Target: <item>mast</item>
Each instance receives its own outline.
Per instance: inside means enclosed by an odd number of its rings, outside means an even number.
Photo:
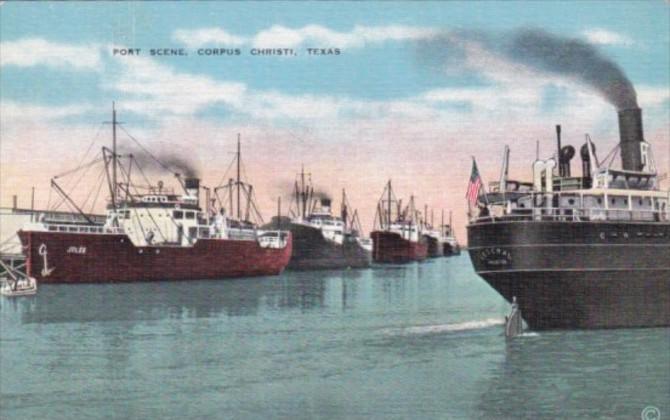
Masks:
[[[388,198],[388,205],[387,203],[388,210],[387,229],[387,230],[390,229],[391,221],[391,180],[389,180],[388,183],[388,192],[387,190]]]
[[[441,222],[440,226],[441,234],[442,235],[444,236],[446,234],[446,230],[444,224],[444,209],[442,209],[441,212]]]
[[[346,206],[346,194],[345,189],[342,189],[341,210],[340,214],[344,224],[344,229],[346,232],[347,226],[347,224],[348,210]]]
[[[241,221],[240,195],[240,158],[241,152],[240,139],[240,135],[238,132],[237,147],[237,219]]]
[[[112,145],[112,198],[111,196],[113,206],[116,211],[117,185],[117,149],[116,126],[116,117],[115,102],[113,102],[113,109],[112,128],[113,128]]]
[[[417,211],[415,207],[415,202],[413,193],[410,197],[410,203],[408,207],[409,209],[409,217],[408,217],[410,225],[409,226],[410,228],[408,232],[408,239],[411,238],[412,229],[412,225],[416,225],[418,230],[419,225],[418,221],[415,221],[415,218],[417,218]]]
[[[277,203],[277,229],[280,230],[281,230],[281,196],[278,196]]]
[[[453,232],[452,217],[452,212],[450,209],[449,214],[449,235],[452,236],[453,236]]]
[[[302,204],[301,213],[301,217],[304,218],[306,217],[306,213],[307,195],[305,191],[305,182],[304,165],[302,165],[301,174],[301,187],[300,191]]]

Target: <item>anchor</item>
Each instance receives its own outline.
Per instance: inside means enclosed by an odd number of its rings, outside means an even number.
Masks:
[[[510,315],[505,317],[505,338],[512,338],[522,333],[523,333],[523,320],[521,315],[521,311],[518,306],[515,295],[512,302],[512,309]]]
[[[42,256],[43,256],[43,267],[41,271],[41,276],[45,277],[49,276],[53,271],[56,267],[49,268],[48,265],[47,255],[48,253],[46,245],[43,243],[39,246],[38,250],[38,254]]]

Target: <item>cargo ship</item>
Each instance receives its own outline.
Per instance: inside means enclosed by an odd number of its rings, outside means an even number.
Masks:
[[[439,226],[434,226],[434,215],[431,210],[431,219],[429,223],[425,217],[424,220],[423,229],[424,233],[423,235],[428,246],[427,253],[428,258],[447,257],[449,256],[460,255],[460,247],[455,237],[452,226],[452,213],[449,214],[449,224],[445,224],[444,219],[444,211],[442,211],[442,220]],[[427,206],[423,214],[428,215]]]
[[[423,233],[417,212],[414,205],[414,196],[410,198],[409,203],[403,209],[402,201],[397,199],[393,193],[391,181],[389,180],[377,205],[375,220],[375,229],[370,235],[373,242],[373,261],[377,263],[405,263],[426,260],[428,253],[428,243]]]
[[[560,126],[556,126],[558,147],[553,158],[534,161],[532,182],[521,182],[508,179],[509,149],[505,149],[501,179],[490,185],[488,192],[476,186],[483,185],[474,161],[469,193],[473,198],[468,230],[468,251],[476,272],[482,277],[510,303],[516,300],[522,316],[531,329],[581,329],[670,326],[670,192],[661,189],[650,145],[644,139],[641,108],[618,109],[619,144],[607,158],[599,161],[593,141],[587,136],[580,149],[582,176],[572,176],[570,160],[576,155],[574,146],[562,146]]]
[[[441,244],[443,255],[447,257],[452,256],[460,255],[461,251],[461,247],[456,238],[455,233],[453,227],[452,217],[452,213],[450,210],[449,215],[449,223],[447,224],[444,223],[444,213],[442,213],[442,222],[440,226],[440,234]]]
[[[279,217],[274,219],[270,228],[279,228],[278,221],[283,220],[281,227],[286,226],[293,236],[293,253],[287,268],[300,270],[362,268],[369,267],[371,263],[371,253],[365,246],[365,242],[361,237],[361,229],[357,211],[351,212],[345,191],[343,191],[339,216],[333,214],[332,205],[332,199],[325,194],[316,191],[312,185],[310,175],[305,173],[303,168],[295,182],[288,219]]]
[[[292,241],[290,233],[286,231],[259,229],[249,216],[249,210],[243,216],[241,210],[241,195],[246,196],[246,209],[254,209],[252,186],[240,179],[240,145],[238,137],[237,162],[237,177],[226,185],[237,197],[235,218],[232,198],[227,210],[218,194],[220,189],[214,189],[216,198],[210,199],[211,189],[200,185],[200,180],[191,174],[184,177],[178,173],[173,174],[184,192],[178,192],[165,186],[159,181],[156,186],[136,184],[130,173],[140,173],[144,181],[148,181],[137,158],[130,154],[124,156],[117,154],[117,122],[115,109],[112,116],[112,150],[103,147],[100,161],[104,166],[105,184],[109,189],[109,198],[106,208],[106,217],[102,223],[90,217],[60,186],[56,178],[51,180],[51,186],[81,217],[68,223],[45,218],[28,223],[18,232],[26,257],[26,274],[44,283],[82,283],[214,279],[280,274],[291,257]],[[200,189],[206,190],[205,210],[200,207]],[[149,154],[155,163],[168,170],[171,166]]]
[[[428,208],[426,204],[424,208],[424,212],[420,221],[423,233],[423,238],[427,246],[427,258],[435,258],[442,257],[444,249],[442,243],[443,239],[441,230],[440,230],[434,226],[434,215],[431,210],[431,219],[429,223],[428,218]]]

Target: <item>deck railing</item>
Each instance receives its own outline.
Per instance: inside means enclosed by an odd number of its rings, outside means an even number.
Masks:
[[[513,209],[510,213],[492,214],[483,217],[479,215],[471,218],[471,223],[482,223],[516,221],[552,221],[575,222],[598,221],[625,221],[648,222],[666,222],[670,221],[667,211],[591,208],[587,209],[579,208],[564,208],[546,207],[528,209]]]
[[[86,233],[109,234],[122,234],[126,232],[120,227],[107,227],[102,225],[80,224],[65,224],[45,223],[45,229],[51,232],[76,233]]]

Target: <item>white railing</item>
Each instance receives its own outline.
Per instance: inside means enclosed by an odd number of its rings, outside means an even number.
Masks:
[[[264,248],[272,248],[279,249],[283,248],[287,245],[288,239],[288,233],[283,231],[263,231],[258,238],[259,245]]]
[[[71,233],[83,233],[106,234],[123,234],[126,232],[120,227],[110,227],[98,225],[62,224],[44,223],[41,230],[44,230],[52,232]]]
[[[666,211],[592,208],[587,209],[579,208],[575,208],[535,207],[530,209],[513,209],[511,213],[494,214],[483,216],[476,216],[470,219],[474,223],[483,223],[509,221],[571,221],[575,222],[596,221],[626,221],[649,222],[666,222],[670,221],[670,217]]]

